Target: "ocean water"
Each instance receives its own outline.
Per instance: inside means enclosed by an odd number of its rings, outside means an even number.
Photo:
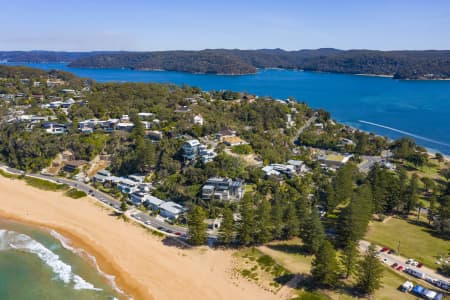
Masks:
[[[123,299],[128,298],[115,288],[112,277],[98,272],[98,266],[91,260],[76,253],[81,249],[76,249],[69,246],[69,241],[56,232],[0,219],[0,299],[5,300],[52,300],[67,299],[86,300]]]
[[[97,69],[69,68],[65,63],[48,63],[44,64],[26,64],[26,65],[47,70],[52,69],[66,70],[79,76],[91,78],[101,82],[109,81],[126,82],[153,82],[172,83],[180,85],[185,84],[199,87],[205,90],[217,90],[226,89],[238,91],[245,91],[259,95],[285,99],[290,96],[294,96],[298,101],[303,101],[315,108],[323,108],[331,112],[333,118],[348,125],[395,139],[404,136],[408,136],[416,140],[418,144],[422,145],[430,149],[450,155],[450,81],[409,81],[386,78],[327,73],[307,72],[273,69],[261,70],[256,74],[236,76],[194,74],[164,71],[139,71],[120,69]]]

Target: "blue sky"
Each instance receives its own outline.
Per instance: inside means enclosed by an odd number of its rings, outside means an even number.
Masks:
[[[380,49],[384,50],[407,49],[450,49],[450,1],[446,0],[280,0],[265,1],[227,0],[223,1],[171,0],[120,0],[76,0],[53,1],[47,0],[0,0],[0,50],[139,50],[159,50],[225,48],[255,49],[268,48],[298,49],[328,47],[344,49]]]

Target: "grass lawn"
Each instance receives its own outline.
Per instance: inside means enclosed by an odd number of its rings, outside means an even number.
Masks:
[[[49,181],[33,177],[28,177],[28,176],[24,178],[24,179],[28,185],[37,188],[44,190],[51,191],[64,191],[68,189],[68,185],[56,183]]]
[[[287,241],[280,241],[272,242],[263,246],[258,247],[258,250],[274,259],[279,264],[294,274],[302,273],[308,275],[311,268],[312,255],[304,255],[302,249],[302,241],[297,238]],[[403,300],[412,300],[417,298],[411,294],[400,292],[397,288],[407,280],[412,280],[401,276],[393,271],[388,267],[386,267],[383,276],[383,286],[374,294],[374,299],[381,300],[390,300],[394,299]],[[311,294],[300,290],[298,299],[312,299],[323,300],[327,299],[346,300],[362,299],[351,295],[348,288],[341,288],[333,291],[329,290],[319,290],[315,291]],[[348,282],[350,287],[352,282]]]
[[[244,278],[254,282],[265,289],[275,293],[287,282],[292,279],[293,275],[270,256],[255,248],[243,248],[235,253],[234,271]]]
[[[302,253],[302,242],[299,238],[295,238],[288,241],[280,241],[272,242],[263,246],[258,247],[258,249],[265,254],[271,256],[278,263],[282,265],[291,272],[301,274],[299,273],[309,274],[311,267],[312,255],[306,255]]]
[[[450,250],[450,242],[434,236],[428,231],[429,229],[424,226],[415,225],[408,222],[408,221],[396,218],[391,218],[384,223],[378,222],[373,222],[370,224],[368,232],[365,239],[374,243],[397,250],[398,243],[400,240],[400,255],[404,256],[408,258],[413,258],[422,262],[429,267],[436,269],[438,265],[434,264],[438,256],[447,254]]]

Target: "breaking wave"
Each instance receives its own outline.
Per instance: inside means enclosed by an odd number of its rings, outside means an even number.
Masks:
[[[16,250],[31,253],[36,255],[53,270],[56,276],[66,284],[73,284],[73,288],[79,290],[92,290],[101,291],[101,289],[94,287],[94,285],[86,281],[78,275],[72,272],[72,267],[60,260],[59,256],[38,242],[27,235],[7,230],[0,230],[0,251],[9,250]]]
[[[59,241],[64,248],[78,255],[82,256],[86,256],[94,265],[98,273],[105,277],[113,288],[115,290],[121,294],[125,296],[125,292],[118,287],[115,281],[115,276],[103,272],[99,266],[95,257],[87,252],[83,249],[79,248],[76,248],[71,245],[70,240],[65,237],[54,230],[50,230],[50,234]],[[131,299],[133,298],[128,298]]]

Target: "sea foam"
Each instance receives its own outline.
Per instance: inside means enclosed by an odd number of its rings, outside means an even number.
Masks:
[[[5,250],[16,250],[31,253],[36,255],[51,268],[59,280],[63,281],[66,284],[73,284],[73,288],[79,290],[93,290],[100,291],[101,289],[94,287],[94,285],[86,281],[78,275],[72,272],[72,267],[62,261],[59,256],[40,243],[28,236],[14,231],[4,230],[0,230],[0,251]]]
[[[59,241],[64,248],[78,255],[88,257],[86,258],[90,259],[93,264],[96,268],[97,272],[107,279],[110,284],[113,288],[115,290],[120,293],[120,294],[125,295],[124,291],[118,287],[115,281],[115,276],[108,274],[103,271],[102,271],[97,262],[96,258],[83,249],[79,248],[76,248],[72,246],[70,240],[54,230],[51,230],[50,233],[53,237]],[[134,298],[128,298],[131,300]]]

